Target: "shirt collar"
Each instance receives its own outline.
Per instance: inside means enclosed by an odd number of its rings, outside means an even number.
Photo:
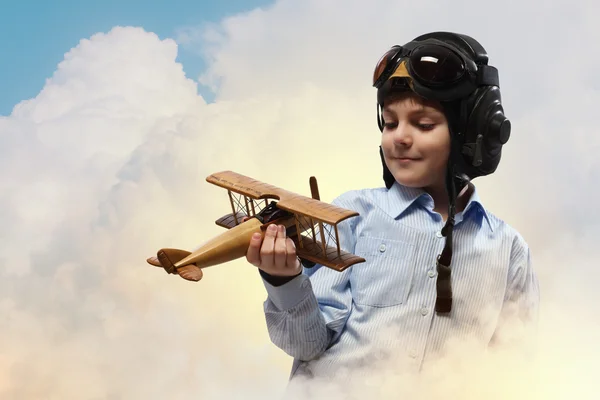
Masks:
[[[463,212],[463,215],[466,216],[473,212],[482,214],[490,229],[493,233],[494,229],[489,213],[483,205],[479,195],[476,187],[475,186],[473,192]]]
[[[433,200],[428,193],[421,189],[408,187],[395,182],[388,190],[384,207],[386,212],[394,219],[399,218],[405,214],[414,204],[419,204],[428,209],[433,209]],[[493,225],[488,212],[483,205],[480,198],[476,187],[475,186],[473,192],[462,214],[463,219],[472,213],[480,213],[486,221],[490,229],[493,231]],[[461,221],[457,218],[457,222]]]
[[[388,188],[386,199],[385,210],[392,218],[397,218],[401,216],[418,200],[427,197],[431,198],[426,192],[421,189],[408,187],[395,182],[389,190]]]

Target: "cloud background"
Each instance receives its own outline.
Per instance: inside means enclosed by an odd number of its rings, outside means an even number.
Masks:
[[[541,362],[535,365],[540,381],[520,383],[515,359],[502,354],[477,373],[476,385],[462,374],[459,383],[440,378],[440,385],[461,390],[461,398],[509,398],[513,394],[532,399],[593,398],[594,361],[600,355],[594,339],[600,333],[595,288],[600,275],[593,252],[600,219],[594,208],[600,198],[596,104],[600,103],[599,53],[590,51],[599,32],[594,19],[600,7],[591,1],[548,3],[543,10],[534,2],[483,3],[479,2],[318,1],[283,1],[203,27],[182,27],[179,37],[163,40],[139,27],[118,27],[85,39],[67,52],[40,94],[17,105],[11,115],[0,118],[0,234],[3,251],[0,256],[0,399],[105,399],[276,398],[285,386],[291,360],[270,343],[261,309],[265,293],[256,270],[242,260],[206,270],[202,282],[189,283],[146,265],[145,258],[161,247],[192,248],[222,231],[213,221],[229,211],[226,192],[204,181],[211,172],[230,169],[300,193],[309,194],[308,176],[318,177],[322,200],[329,201],[345,190],[381,185],[374,89],[369,86],[373,65],[389,46],[430,30],[460,31],[476,37],[489,52],[491,63],[499,68],[504,104],[514,128],[497,174],[475,181],[487,206],[522,233],[531,246],[542,289]],[[208,104],[197,94],[196,77],[186,77],[177,61],[178,43],[203,54],[209,67],[197,81],[215,89],[215,102]],[[438,398],[441,392],[413,382],[422,398]]]

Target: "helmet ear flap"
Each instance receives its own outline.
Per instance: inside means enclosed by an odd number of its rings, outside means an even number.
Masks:
[[[387,165],[384,158],[383,151],[381,146],[379,146],[379,151],[383,169],[383,179],[385,183],[387,189],[390,189],[395,181],[396,181],[395,178],[387,166]]]
[[[506,117],[502,106],[500,90],[497,86],[487,86],[476,90],[464,103],[465,109],[472,111],[466,116],[464,136],[464,143],[461,150],[465,162],[466,174],[472,179],[479,176],[489,175],[495,171],[500,162],[502,146],[509,140],[511,129],[510,121]]]
[[[383,179],[385,183],[387,189],[390,189],[395,181],[395,179],[391,172],[387,166],[383,153],[382,147],[380,144],[379,149],[380,157],[382,165],[383,171]],[[377,107],[377,120],[380,131],[383,132],[384,124],[383,116],[380,112],[380,105],[378,102]]]

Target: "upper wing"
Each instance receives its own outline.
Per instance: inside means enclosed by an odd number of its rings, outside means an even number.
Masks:
[[[223,172],[214,173],[207,177],[206,180],[208,182],[237,193],[257,200],[272,197],[278,198],[278,193],[283,190],[274,186],[264,183],[243,175],[230,171],[221,171]]]
[[[356,211],[349,210],[308,197],[291,192],[237,173],[230,171],[223,171],[211,175],[206,178],[208,182],[255,200],[273,198],[278,200],[277,206],[282,209],[292,213],[310,217],[328,224],[335,224],[347,218],[358,215]]]

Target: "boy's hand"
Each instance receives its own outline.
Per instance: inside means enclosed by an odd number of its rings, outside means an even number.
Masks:
[[[253,234],[246,256],[247,261],[260,269],[266,273],[273,276],[295,276],[302,272],[302,266],[296,254],[294,242],[286,236],[285,226],[272,224],[268,226],[263,239],[259,233]]]

